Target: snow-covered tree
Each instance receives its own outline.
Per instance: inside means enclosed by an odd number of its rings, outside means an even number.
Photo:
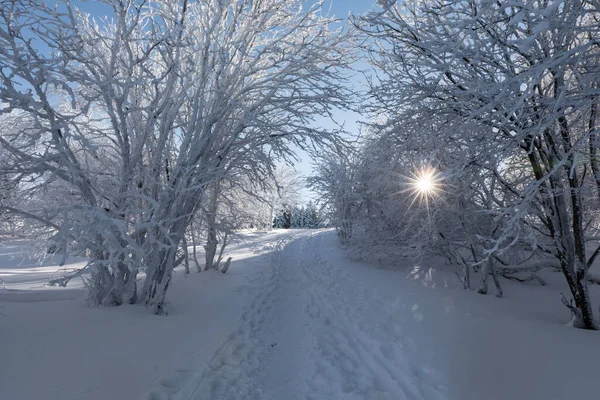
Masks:
[[[300,206],[296,205],[283,204],[279,211],[275,216],[273,220],[273,227],[277,228],[292,229],[318,229],[320,226],[320,219],[319,212],[313,202],[311,200],[305,205]]]
[[[29,217],[44,222],[75,247],[90,253],[90,299],[97,304],[137,303],[136,275],[143,269],[147,273],[139,299],[161,314],[173,269],[187,258],[180,251],[188,227],[204,204],[216,204],[208,197],[240,158],[251,167],[293,154],[290,144],[302,146],[308,142],[323,146],[335,138],[332,131],[312,127],[311,120],[318,115],[327,115],[332,107],[345,108],[349,97],[342,85],[342,70],[350,61],[344,32],[329,29],[332,20],[324,16],[320,2],[305,5],[303,1],[271,0],[258,2],[247,0],[104,2],[111,7],[112,18],[96,19],[74,8],[68,1],[53,7],[40,0],[3,2],[0,12],[0,115],[24,114],[31,123],[26,128],[1,132],[0,145],[11,154],[11,169],[40,187],[59,181],[74,194],[70,203],[42,206]]]
[[[312,201],[309,201],[309,202],[306,207],[305,212],[305,227],[311,229],[315,229],[319,228],[320,223],[319,218],[318,211],[316,207]]]
[[[360,205],[355,187],[356,183],[356,160],[350,157],[334,153],[326,153],[316,163],[314,172],[312,176],[308,178],[308,184],[320,197],[321,207],[337,229],[338,235],[342,243],[347,243],[352,236],[353,228]]]
[[[485,171],[484,185],[479,186],[493,203],[486,205],[494,210],[497,229],[486,235],[481,263],[498,258],[515,246],[522,246],[551,255],[557,260],[568,284],[573,300],[562,299],[572,312],[574,325],[590,329],[597,329],[587,287],[587,272],[599,251],[596,212],[598,205],[597,152],[598,40],[600,32],[598,3],[586,1],[523,1],[510,3],[463,0],[454,0],[446,2],[424,1],[388,2],[383,11],[374,11],[361,18],[357,24],[377,45],[372,46],[372,61],[382,72],[371,89],[372,111],[385,116],[381,128],[407,127],[418,121],[440,120],[434,135],[452,149],[471,148],[469,162]],[[404,130],[406,143],[411,144],[419,136],[416,130]]]
[[[282,228],[284,224],[282,218],[278,225],[274,222],[278,217],[282,217],[283,210],[287,209],[288,205],[296,203],[301,196],[301,192],[304,186],[304,180],[301,174],[291,168],[283,166],[277,166],[272,177],[265,181],[265,186],[260,191],[254,192],[264,200],[260,207],[255,208],[259,214],[263,216],[264,225]]]

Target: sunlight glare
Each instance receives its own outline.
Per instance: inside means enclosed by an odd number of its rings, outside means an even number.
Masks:
[[[424,203],[428,209],[429,208],[429,204],[432,199],[439,196],[442,191],[442,179],[440,173],[435,168],[429,167],[425,167],[417,169],[413,172],[411,177],[404,177],[407,181],[407,188],[401,192],[408,191],[413,197],[411,205],[416,202]]]
[[[421,176],[414,182],[415,186],[418,191],[424,194],[427,194],[434,190],[434,186],[432,176],[431,174],[426,174],[428,175]]]

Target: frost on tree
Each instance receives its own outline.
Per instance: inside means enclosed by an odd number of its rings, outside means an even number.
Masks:
[[[349,242],[352,237],[355,220],[357,216],[357,212],[360,207],[360,203],[356,188],[356,168],[357,160],[335,153],[328,153],[323,155],[317,163],[313,176],[309,177],[308,182],[310,187],[320,195],[321,206],[324,213],[336,228],[340,241],[345,244]]]
[[[161,314],[174,268],[186,260],[185,235],[193,219],[209,204],[210,188],[227,178],[228,174],[292,155],[289,144],[323,146],[336,139],[331,131],[310,127],[314,116],[328,114],[332,107],[345,108],[349,96],[341,85],[342,70],[348,62],[344,32],[329,29],[332,20],[323,16],[320,3],[312,5],[299,1],[270,0],[258,2],[243,0],[104,2],[111,7],[111,18],[99,19],[79,11],[66,1],[51,7],[41,0],[3,2],[0,11],[0,118],[22,118],[27,124],[12,129],[2,126],[0,145],[10,156],[3,170],[18,174],[23,198],[37,198],[55,190],[69,193],[65,200],[54,203],[33,202],[5,210],[46,226],[46,234],[79,252],[84,251],[90,256],[89,277],[90,300],[97,304],[145,303]],[[141,290],[136,287],[138,272],[146,273]]]
[[[372,48],[372,61],[383,73],[371,89],[373,109],[384,115],[373,127],[404,141],[407,150],[419,148],[419,126],[427,121],[434,126],[433,137],[449,151],[465,155],[462,163],[449,164],[449,158],[436,160],[459,176],[465,169],[479,175],[472,186],[476,201],[465,199],[490,217],[495,229],[476,238],[471,265],[480,268],[490,262],[500,265],[511,264],[510,255],[516,252],[523,256],[519,264],[540,260],[551,266],[550,256],[559,264],[570,290],[572,299],[563,296],[564,303],[572,310],[574,325],[590,329],[598,329],[587,290],[587,272],[599,252],[596,210],[600,201],[600,184],[597,161],[598,39],[600,35],[598,3],[585,1],[523,1],[510,3],[454,0],[442,3],[430,1],[386,2],[384,12],[371,12],[356,23],[377,45]],[[457,247],[454,238],[442,239],[450,249]],[[420,144],[433,146],[435,141],[431,138]],[[458,251],[457,259],[471,252]],[[468,234],[468,225],[460,235]]]

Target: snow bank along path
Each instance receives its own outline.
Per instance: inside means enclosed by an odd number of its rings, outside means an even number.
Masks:
[[[414,356],[418,351],[411,342],[403,340],[402,325],[397,313],[398,304],[390,304],[366,288],[358,277],[351,276],[343,270],[348,261],[336,246],[335,235],[330,232],[292,232],[292,234],[279,240],[269,263],[259,270],[253,278],[253,284],[261,288],[244,313],[239,327],[215,354],[203,372],[182,384],[187,387],[171,398],[202,400],[207,399],[305,400],[346,399],[388,400],[417,399],[435,400],[444,398],[445,386],[436,371],[421,364]],[[148,399],[159,399],[158,392],[153,392]]]

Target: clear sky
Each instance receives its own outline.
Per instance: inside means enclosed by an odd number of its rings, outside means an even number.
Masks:
[[[341,17],[345,17],[350,12],[358,13],[362,13],[370,9],[375,4],[375,0],[331,0],[332,6],[332,10],[335,15]]]
[[[331,13],[337,17],[345,20],[350,13],[357,14],[361,14],[366,12],[375,7],[376,0],[331,0],[328,2],[331,7]],[[343,123],[346,130],[352,134],[358,134],[359,126],[357,121],[362,119],[360,115],[350,112],[338,111],[334,113],[334,117],[338,123]],[[294,167],[302,174],[308,176],[312,170],[312,160],[310,156],[302,151],[298,153],[303,160]],[[324,120],[316,121],[326,127],[334,126],[323,119]],[[315,198],[314,194],[306,189],[305,194],[307,198]],[[357,85],[360,85],[361,79],[358,78],[355,80]]]
[[[346,18],[350,12],[359,14],[369,10],[375,5],[375,0],[326,0],[325,3],[331,6],[332,14],[340,18]],[[91,14],[100,16],[107,9],[107,5],[102,5],[97,2],[93,2],[82,0],[76,0],[71,3],[75,4],[86,11],[91,13]],[[55,4],[57,0],[46,0],[46,4]],[[308,4],[311,0],[307,0]]]

